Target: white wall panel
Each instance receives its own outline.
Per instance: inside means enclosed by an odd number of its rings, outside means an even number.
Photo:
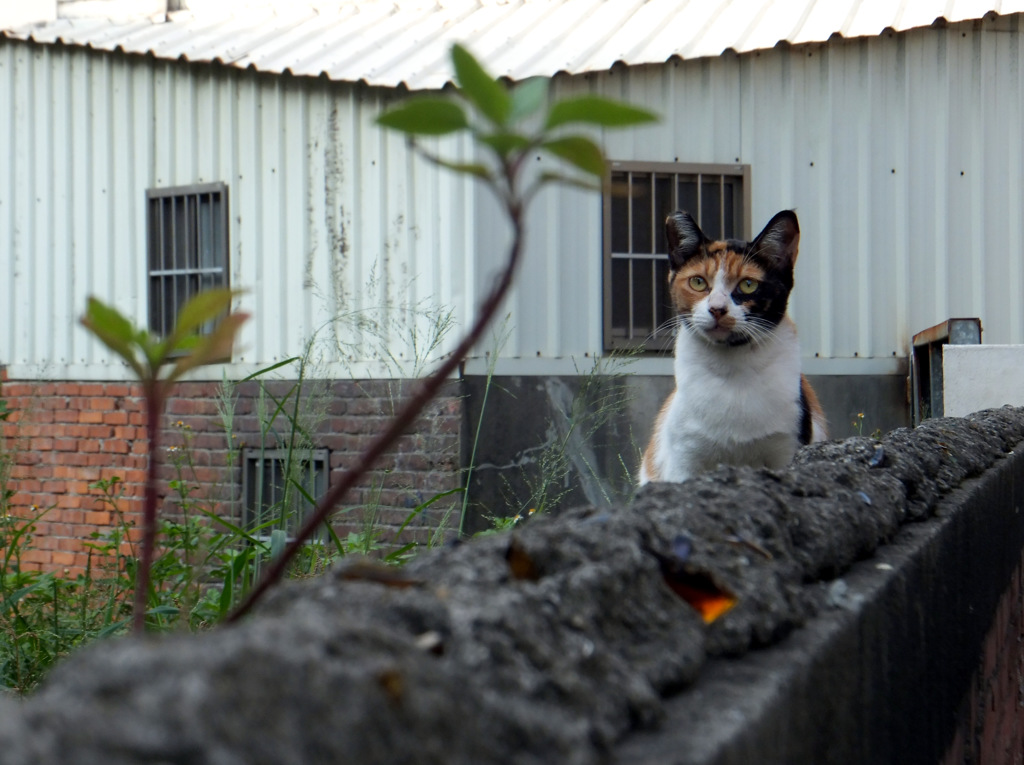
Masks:
[[[779,208],[796,208],[804,232],[791,311],[798,323],[809,366],[823,373],[859,362],[865,371],[899,370],[912,334],[952,316],[980,316],[990,343],[1024,342],[1024,248],[1021,205],[1024,194],[1024,84],[1021,80],[1021,15],[879,36],[632,69],[574,78],[556,78],[556,93],[574,94],[584,87],[653,108],[666,116],[658,127],[604,135],[608,156],[618,160],[744,163],[752,167],[754,235]],[[581,201],[577,192],[550,193],[530,219],[531,227],[557,226],[558,242],[531,235],[523,275],[511,304],[518,331],[507,354],[524,360],[553,355],[580,357],[600,350],[600,245],[592,236],[600,227],[600,208],[595,199]],[[538,264],[555,256],[573,268],[544,273]]]
[[[323,375],[381,373],[374,332],[359,331],[364,319],[388,315],[387,348],[397,359],[412,359],[407,307],[427,304],[452,306],[465,323],[503,259],[510,232],[484,189],[410,156],[403,138],[381,132],[373,122],[391,92],[361,86],[3,40],[0,51],[0,132],[10,169],[0,176],[0,244],[10,277],[0,287],[6,313],[0,331],[0,358],[15,376],[112,377],[119,367],[74,324],[90,293],[112,301],[141,322],[146,319],[145,188],[221,180],[229,184],[232,285],[248,290],[240,303],[255,316],[244,330],[236,375],[298,353],[318,327],[325,346]],[[666,117],[660,125],[599,135],[613,160],[745,163],[752,167],[753,234],[780,208],[794,207],[803,232],[792,311],[811,364],[896,369],[913,333],[951,316],[980,316],[990,343],[1024,342],[1024,275],[1021,206],[1024,201],[1024,83],[1021,76],[1021,15],[802,46],[554,78],[555,96],[596,92],[646,105]],[[524,371],[559,358],[566,372],[601,350],[601,207],[597,193],[551,189],[536,199],[528,217],[528,239],[518,283],[506,307],[515,330],[503,353]],[[443,151],[469,159],[469,146],[446,138]],[[531,163],[534,172],[557,166],[545,158]]]
[[[410,306],[444,302],[463,314],[474,298],[466,242],[472,219],[470,184],[411,156],[403,138],[386,134],[374,124],[383,92],[359,86],[176,63],[4,40],[0,45],[0,129],[9,169],[0,176],[0,239],[5,270],[3,327],[0,331],[0,360],[14,377],[117,379],[124,376],[123,366],[76,324],[90,294],[112,303],[142,325],[147,321],[145,189],[223,180],[229,186],[231,286],[245,290],[238,307],[252,313],[229,374],[238,376],[300,353],[320,327],[319,375],[403,374],[398,366],[413,359]],[[359,334],[354,320],[330,322],[337,315],[378,317],[391,311],[379,343],[374,331]],[[381,346],[393,357],[385,367],[377,363]],[[446,200],[456,200],[469,210],[452,211]],[[222,370],[212,367],[205,374],[219,379]]]

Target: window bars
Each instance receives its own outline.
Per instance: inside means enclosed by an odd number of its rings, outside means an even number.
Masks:
[[[315,505],[309,499],[318,500],[327,492],[329,473],[328,449],[299,450],[246,448],[243,452],[243,526],[258,539],[268,539],[273,529],[283,529],[291,540]]]
[[[147,201],[149,330],[162,338],[173,330],[180,309],[188,300],[202,290],[229,286],[228,269],[228,207],[227,186],[221,182],[188,186],[147,190]]]
[[[606,350],[623,349],[670,350],[674,335],[668,325],[674,314],[667,291],[668,262],[664,223],[667,216],[676,209],[689,210],[709,238],[749,238],[750,202],[750,167],[745,165],[611,162],[610,182],[604,195],[604,344]]]

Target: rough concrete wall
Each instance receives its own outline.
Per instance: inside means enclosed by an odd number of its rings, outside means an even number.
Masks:
[[[693,728],[674,714],[675,704],[696,698],[723,668],[796,644],[849,597],[840,575],[890,539],[901,539],[901,523],[912,532],[952,500],[963,481],[988,471],[1021,473],[1020,459],[1002,460],[1024,437],[1024,410],[1003,409],[894,432],[878,443],[864,437],[805,449],[792,468],[776,472],[729,469],[680,485],[651,485],[628,510],[583,508],[530,522],[512,535],[494,536],[424,555],[397,573],[354,562],[319,580],[282,587],[249,622],[207,634],[98,645],[63,663],[36,695],[24,702],[0,699],[0,747],[6,763],[305,763],[309,762],[588,763],[611,761],[632,746],[641,747],[621,762],[796,762],[771,756],[728,760],[692,756],[713,731]],[[712,580],[738,597],[738,605],[708,627],[671,588],[695,579]],[[812,738],[827,756],[829,731],[807,715],[795,738]],[[737,702],[756,694],[757,677],[738,675],[731,685]],[[763,728],[766,718],[738,719],[727,710],[723,720],[735,730]],[[763,707],[786,719],[781,697],[762,694]],[[788,657],[800,677],[811,678],[806,656],[799,652]],[[785,753],[786,730],[768,729],[767,736]],[[856,632],[843,636],[842,651],[858,653]],[[839,673],[836,693],[851,685],[851,676]],[[913,696],[926,702],[933,688],[917,687]],[[982,506],[976,512],[1003,514],[1006,508]],[[868,715],[865,725],[881,726],[884,718]],[[945,596],[964,609],[954,590]],[[689,733],[689,749],[676,737]],[[927,659],[920,666],[941,670]]]

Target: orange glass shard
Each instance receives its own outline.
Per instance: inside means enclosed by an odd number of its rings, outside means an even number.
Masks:
[[[692,574],[684,572],[674,572],[665,576],[666,582],[673,591],[677,595],[685,601],[699,613],[706,624],[710,624],[734,607],[738,601],[734,595],[718,587],[709,576],[702,574]]]

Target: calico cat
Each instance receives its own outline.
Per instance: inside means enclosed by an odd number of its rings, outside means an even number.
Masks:
[[[676,388],[663,405],[641,464],[639,482],[683,480],[722,464],[780,468],[789,463],[798,445],[826,439],[825,419],[816,395],[800,371],[800,354],[796,328],[786,312],[798,250],[799,224],[793,211],[778,212],[753,241],[709,241],[688,212],[676,211],[665,220],[670,262],[669,291],[678,314],[674,366]]]

